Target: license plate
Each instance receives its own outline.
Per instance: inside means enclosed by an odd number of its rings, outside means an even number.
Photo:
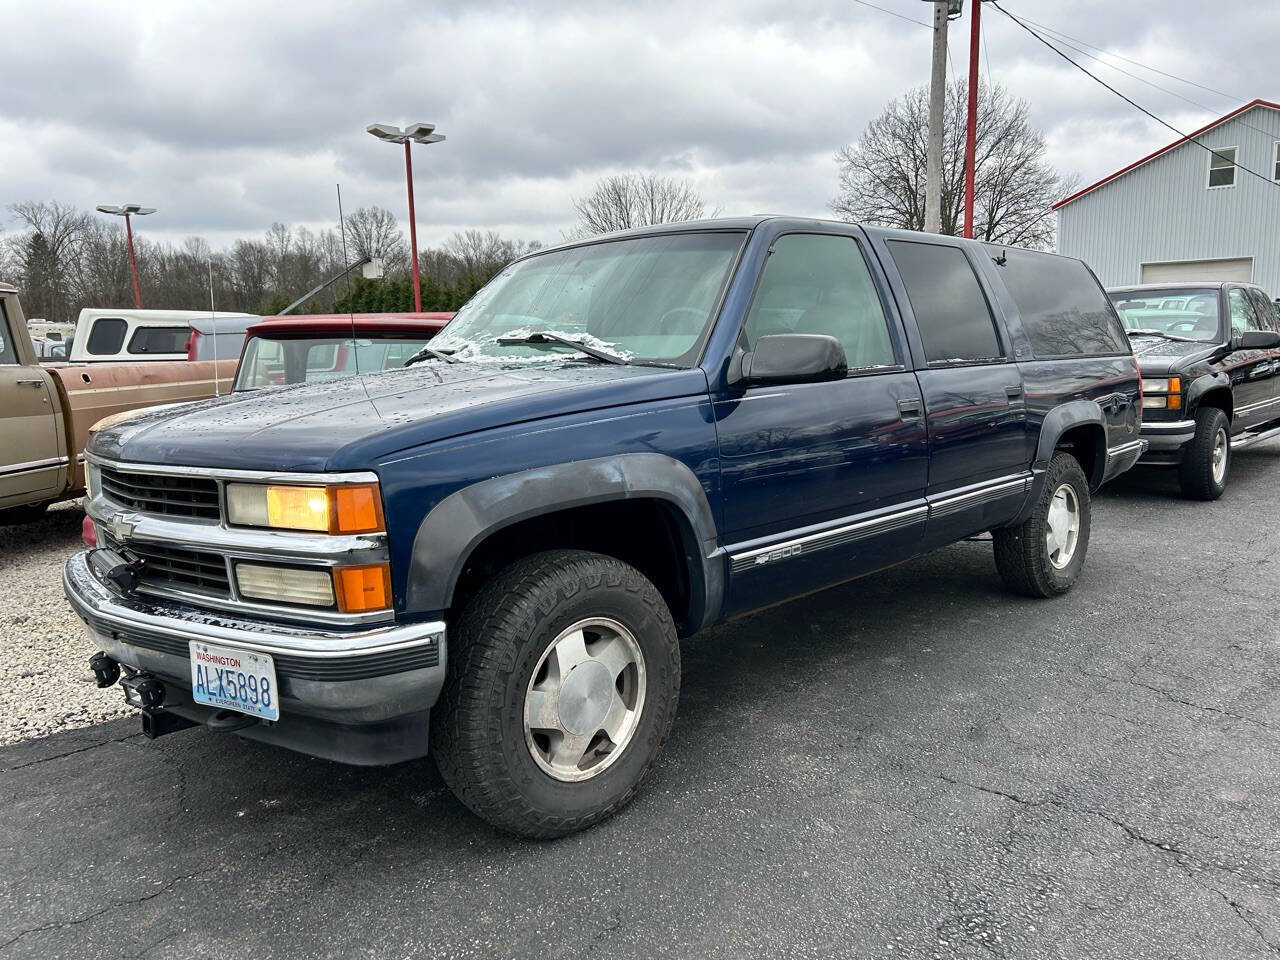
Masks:
[[[273,659],[270,655],[195,641],[189,643],[193,697],[195,702],[242,713],[272,721],[279,720],[278,691]]]

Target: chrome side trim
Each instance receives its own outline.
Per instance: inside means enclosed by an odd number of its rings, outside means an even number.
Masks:
[[[736,553],[730,552],[731,573],[739,573],[759,565],[845,544],[871,536],[903,528],[927,517],[929,507],[922,505],[904,510],[851,522],[835,521],[839,526],[825,528],[808,534]]]
[[[1146,442],[1140,439],[1136,439],[1107,449],[1107,457],[1112,458],[1124,455],[1135,450],[1141,450]]]
[[[1280,397],[1269,399],[1242,406],[1235,409],[1236,414],[1251,412],[1279,403],[1280,403]]]
[[[51,468],[68,464],[70,459],[66,456],[61,456],[40,460],[30,461],[8,465],[0,468],[0,476],[12,476]]]
[[[1183,420],[1171,422],[1142,422],[1141,431],[1145,433],[1159,434],[1164,433],[1177,433],[1194,430],[1196,425],[1194,420]]]
[[[929,501],[930,517],[949,515],[1018,493],[1025,493],[1031,482],[1031,474],[1023,474],[984,482],[977,484],[958,493],[950,492],[946,495]]]
[[[161,615],[113,594],[91,574],[83,552],[74,555],[66,563],[63,573],[64,591],[73,609],[81,619],[91,616],[123,630],[146,630],[184,640],[203,640],[247,650],[319,659],[331,659],[397,651],[444,642],[447,625],[442,621],[387,626],[348,632],[270,624],[219,617],[188,610]]]
[[[86,452],[85,459],[89,462],[123,472],[207,477],[215,479],[307,484],[374,483],[378,482],[378,476],[370,471],[338,472],[302,472],[236,469],[137,463],[102,458]]]

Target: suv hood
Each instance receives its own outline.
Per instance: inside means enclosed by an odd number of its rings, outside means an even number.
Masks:
[[[243,393],[143,415],[97,432],[88,446],[88,452],[126,461],[229,468],[302,471],[367,469],[387,454],[426,443],[493,427],[625,404],[705,394],[708,388],[704,371],[587,364],[570,359],[514,365],[468,362],[427,361],[410,369]]]
[[[1139,336],[1131,338],[1133,351],[1143,375],[1153,375],[1177,372],[1206,359],[1218,348],[1218,344],[1213,343],[1166,340],[1158,337],[1144,337]]]

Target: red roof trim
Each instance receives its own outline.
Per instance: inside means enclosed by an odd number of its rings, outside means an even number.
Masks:
[[[1053,204],[1051,209],[1055,210],[1102,186],[1144,164],[1193,139],[1247,111],[1256,107],[1264,107],[1280,111],[1280,103],[1265,100],[1258,98],[1207,124],[1184,137],[1167,145],[1090,185]]]

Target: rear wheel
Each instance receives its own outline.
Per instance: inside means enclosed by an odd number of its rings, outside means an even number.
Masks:
[[[1079,576],[1085,560],[1090,534],[1091,504],[1087,481],[1079,462],[1068,453],[1058,452],[1054,456],[1045,475],[1043,487],[1028,519],[1016,527],[992,530],[997,569],[1009,590],[1022,595],[1043,598],[1059,595],[1069,590]]]
[[[432,749],[442,776],[466,806],[496,827],[525,836],[547,838],[574,832],[607,818],[629,801],[653,764],[674,720],[680,677],[679,647],[672,617],[656,587],[635,569],[613,558],[580,551],[554,551],[521,560],[498,575],[468,603],[451,638],[448,678],[432,719]]]
[[[1219,408],[1203,408],[1196,414],[1196,429],[1193,440],[1185,447],[1179,469],[1179,479],[1182,492],[1188,498],[1209,501],[1218,499],[1225,492],[1231,463],[1230,425],[1226,414]]]

